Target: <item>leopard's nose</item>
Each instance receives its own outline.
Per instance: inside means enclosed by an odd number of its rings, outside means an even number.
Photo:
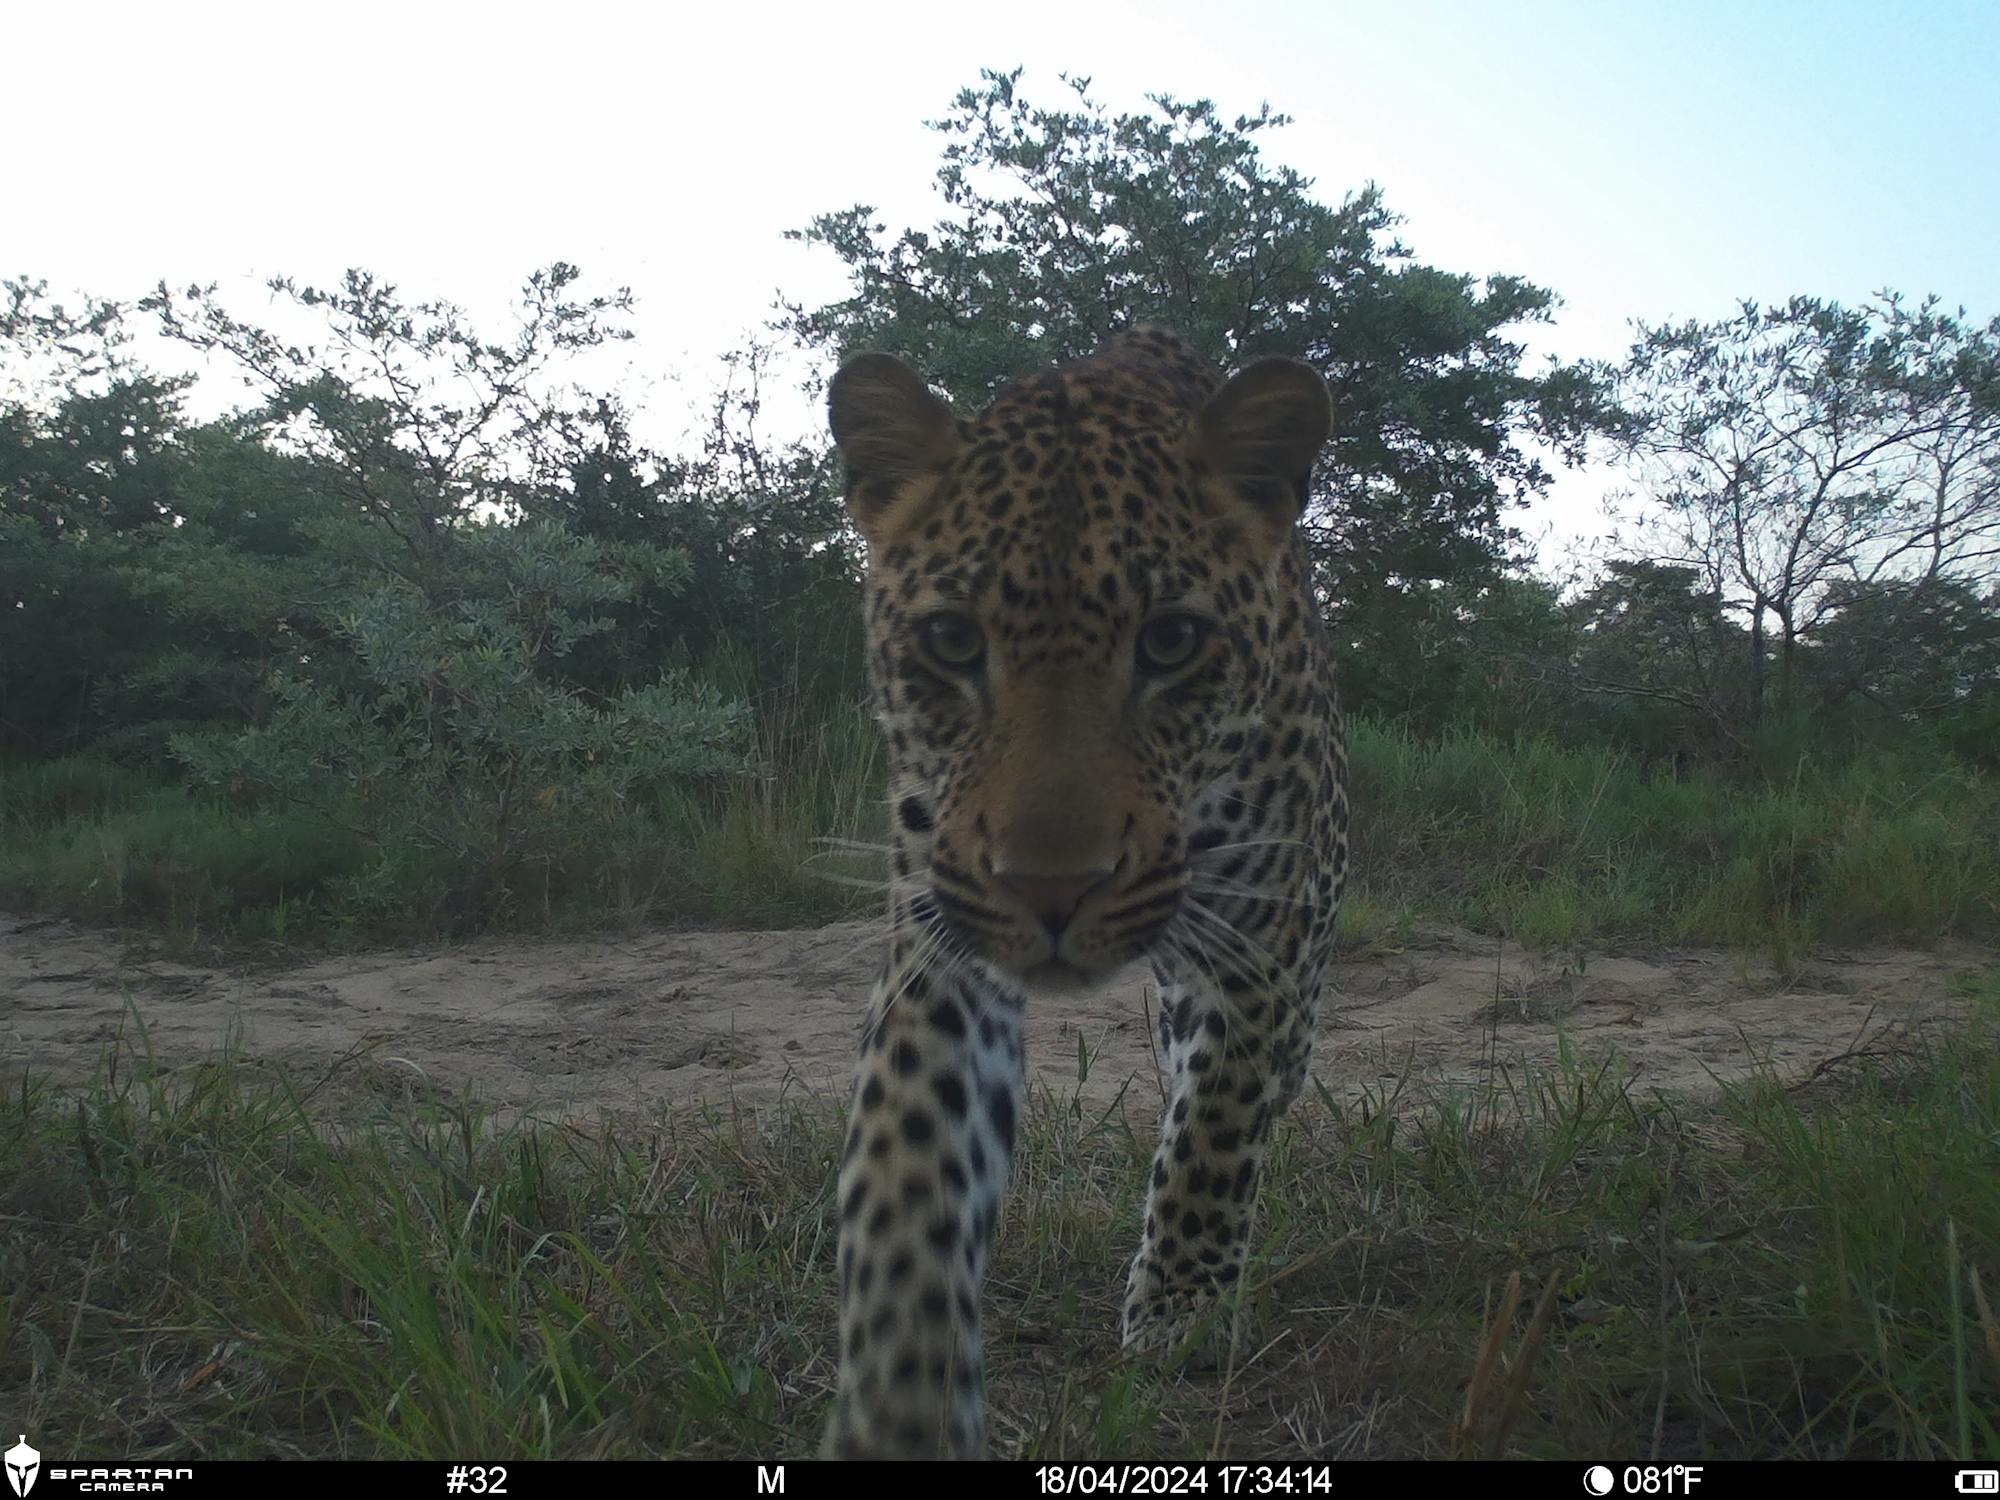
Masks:
[[[1052,937],[1058,937],[1089,894],[1111,878],[1113,871],[1109,866],[1072,874],[1051,875],[996,871],[997,879],[1018,897],[1049,931]]]

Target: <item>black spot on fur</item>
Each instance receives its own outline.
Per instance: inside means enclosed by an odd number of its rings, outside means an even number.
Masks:
[[[988,1114],[1005,1150],[1011,1154],[1015,1129],[1015,1111],[1011,1095],[1003,1089],[994,1089],[990,1094],[988,1102]]]
[[[941,1074],[933,1080],[933,1089],[946,1112],[954,1119],[963,1119],[967,1111],[967,1094],[963,1082],[956,1076],[949,1074]]]

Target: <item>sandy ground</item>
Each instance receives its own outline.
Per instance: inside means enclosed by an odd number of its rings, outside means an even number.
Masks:
[[[426,1094],[473,1092],[508,1116],[585,1117],[703,1104],[761,1107],[793,1096],[840,1099],[879,944],[879,924],[864,921],[799,932],[658,933],[577,941],[521,941],[212,966],[163,958],[109,935],[53,920],[0,915],[0,1073],[86,1078],[113,1039],[142,1021],[158,1061],[169,1070],[209,1059],[232,1041],[243,1055],[310,1084],[333,1077],[335,1095],[412,1087]],[[1854,1052],[1906,1046],[1963,1012],[1951,981],[1995,956],[1963,945],[1819,954],[1784,978],[1715,950],[1542,956],[1457,930],[1430,928],[1403,945],[1354,955],[1338,966],[1323,1012],[1314,1069],[1331,1092],[1348,1099],[1406,1073],[1418,1082],[1473,1081],[1491,1068],[1552,1060],[1562,1035],[1591,1059],[1614,1052],[1635,1070],[1639,1089],[1699,1093],[1764,1063],[1793,1078]],[[1149,984],[1136,972],[1097,995],[1030,1006],[1030,1086],[1102,1106],[1124,1096],[1150,1112],[1158,1106]],[[1078,1038],[1092,1059],[1079,1090]]]

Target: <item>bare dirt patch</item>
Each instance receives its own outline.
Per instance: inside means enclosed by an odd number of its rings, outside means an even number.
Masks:
[[[66,922],[0,915],[0,1073],[87,1078],[114,1037],[134,1038],[136,1013],[163,1068],[209,1061],[223,1046],[309,1083],[329,1075],[368,1095],[396,1082],[434,1096],[470,1091],[508,1115],[590,1116],[698,1105],[764,1107],[791,1097],[840,1101],[881,938],[875,921],[796,931],[655,933],[574,941],[526,941],[313,957],[281,966],[176,961]],[[1334,1095],[1349,1098],[1394,1078],[1471,1083],[1495,1068],[1552,1062],[1563,1036],[1587,1058],[1617,1052],[1647,1091],[1700,1092],[1762,1064],[1799,1078],[1854,1051],[1904,1048],[1963,1013],[1952,979],[1994,959],[1969,945],[1819,954],[1787,975],[1717,950],[1541,956],[1458,930],[1429,928],[1405,945],[1352,955],[1337,966],[1323,1012],[1314,1070]],[[1157,1107],[1150,985],[1135,971],[1093,996],[1034,1001],[1029,1011],[1030,1086],[1104,1107],[1124,1097],[1148,1110]]]

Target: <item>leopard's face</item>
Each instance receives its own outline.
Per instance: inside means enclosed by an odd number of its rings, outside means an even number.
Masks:
[[[928,903],[961,948],[1036,987],[1061,988],[1094,979],[1153,950],[1180,912],[1190,851],[1220,834],[1194,825],[1195,796],[1244,757],[1277,668],[1271,648],[1286,543],[1305,471],[1327,425],[1325,388],[1307,367],[1282,362],[1253,417],[1302,430],[1268,475],[1232,473],[1230,431],[1212,411],[1246,375],[1203,404],[1205,390],[1114,366],[1053,372],[1008,391],[976,422],[957,422],[901,367],[873,366],[918,453],[884,464],[878,412],[885,390],[856,384],[858,361],[844,369],[833,391],[834,424],[851,469],[850,503],[870,544],[867,613],[872,701],[889,743],[898,895]]]

